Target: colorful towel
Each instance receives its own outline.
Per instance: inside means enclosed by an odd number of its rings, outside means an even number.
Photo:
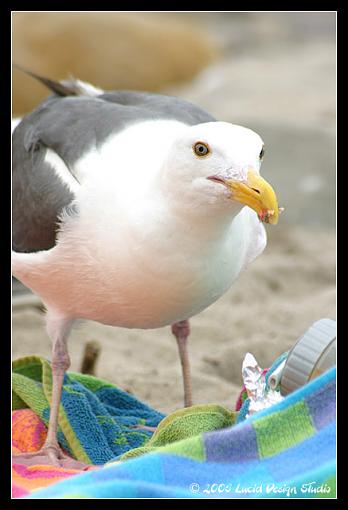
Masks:
[[[154,451],[157,446],[166,445],[186,438],[195,436],[204,431],[216,430],[231,426],[234,422],[236,413],[232,412],[221,406],[208,404],[204,406],[193,406],[187,409],[183,409],[173,413],[162,421],[153,436],[145,446],[133,449],[122,456],[121,460]],[[83,471],[60,468],[55,468],[51,466],[33,466],[27,467],[14,462],[13,467],[13,497],[18,497],[28,494],[36,489],[42,488],[79,473]],[[14,453],[37,451],[44,443],[47,433],[47,429],[43,423],[31,409],[20,409],[13,412],[12,439],[12,448]],[[97,469],[101,466],[91,466],[83,470]]]
[[[207,497],[243,498],[248,497],[335,497],[335,368],[286,397],[283,401],[250,417],[234,426],[235,413],[216,405],[200,406],[178,411],[165,418],[154,435],[143,445],[117,458],[136,457],[123,462],[111,463],[101,468],[73,476],[68,472],[69,478],[32,493],[29,498],[82,498]]]
[[[151,451],[159,445],[166,444],[204,432],[231,426],[235,420],[235,413],[217,405],[195,406],[177,411],[158,428],[154,438],[150,439],[154,432],[141,428],[144,426],[156,426],[165,415],[153,410],[130,395],[103,380],[90,376],[69,372],[66,376],[63,389],[62,406],[59,418],[60,428],[58,436],[64,451],[79,460],[95,464],[89,469],[96,469],[100,463],[100,451],[104,452],[103,463],[116,460],[125,456],[135,456]],[[20,359],[13,363],[13,402],[12,429],[12,454],[37,451],[45,442],[49,412],[48,401],[51,385],[51,370],[49,361],[34,356]],[[80,470],[59,468],[41,465],[27,467],[13,461],[13,497],[24,496],[32,491],[52,484],[81,472]]]
[[[15,498],[25,495],[36,489],[45,487],[64,479],[82,472],[82,470],[57,468],[52,466],[43,465],[33,466],[25,466],[14,462],[12,470],[12,496]],[[12,452],[14,455],[26,452],[34,452],[40,449],[44,444],[47,434],[47,428],[41,419],[29,408],[14,410],[12,413]],[[91,466],[84,470],[96,469],[96,466]]]
[[[62,395],[62,401],[60,409],[58,439],[65,451],[75,458],[88,464],[95,464],[99,465],[116,458],[133,448],[141,446],[150,438],[153,432],[136,428],[140,425],[156,427],[160,421],[164,418],[164,414],[152,409],[131,395],[103,380],[92,376],[70,372],[65,376]],[[35,356],[22,358],[13,362],[12,388],[13,392],[12,405],[14,410],[28,408],[34,411],[47,426],[49,415],[49,404],[52,388],[52,375],[50,363],[46,360]]]

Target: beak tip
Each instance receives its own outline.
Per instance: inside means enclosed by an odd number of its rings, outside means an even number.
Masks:
[[[278,224],[279,214],[284,210],[283,208],[279,208],[278,210],[278,214],[276,214],[274,210],[263,210],[258,214],[260,221],[274,225]]]

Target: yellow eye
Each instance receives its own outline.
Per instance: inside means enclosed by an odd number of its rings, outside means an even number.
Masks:
[[[265,152],[265,150],[263,146],[259,156],[259,159],[262,160],[264,156]]]
[[[193,147],[193,149],[196,155],[200,157],[207,156],[210,152],[210,150],[208,145],[202,142],[197,142]]]

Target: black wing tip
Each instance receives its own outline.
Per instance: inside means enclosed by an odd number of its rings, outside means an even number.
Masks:
[[[55,81],[37,74],[13,62],[13,67],[30,76],[39,81],[49,89],[58,95],[64,97],[73,95],[75,96],[79,94],[76,88],[73,84],[70,86],[62,83],[58,81]]]

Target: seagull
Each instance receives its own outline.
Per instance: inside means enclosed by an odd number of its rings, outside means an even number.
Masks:
[[[57,82],[28,72],[51,90],[52,94],[35,109],[14,124],[12,169],[13,209],[13,244],[12,259],[14,276],[41,298],[46,310],[46,329],[52,343],[53,388],[47,438],[41,452],[22,454],[28,457],[41,455],[48,464],[63,465],[66,457],[57,443],[58,416],[64,375],[70,364],[67,342],[73,325],[77,320],[90,320],[113,326],[144,329],[170,326],[177,342],[182,368],[185,406],[192,406],[192,392],[187,344],[190,331],[189,319],[219,299],[266,246],[266,233],[263,223],[277,224],[280,211],[273,187],[259,175],[265,145],[258,134],[245,127],[218,120],[201,108],[179,98],[153,93],[130,91],[106,91],[75,78]]]

